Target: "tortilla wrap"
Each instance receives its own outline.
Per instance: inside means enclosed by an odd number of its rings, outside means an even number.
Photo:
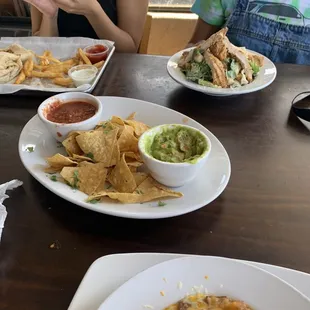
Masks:
[[[21,59],[21,57],[10,53],[4,52],[0,52],[0,84],[8,83],[9,82],[16,78],[22,69],[23,65]]]

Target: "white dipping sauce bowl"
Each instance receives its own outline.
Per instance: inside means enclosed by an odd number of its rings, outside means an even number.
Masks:
[[[92,84],[98,72],[98,70],[95,66],[91,65],[79,65],[71,68],[68,72],[69,77],[73,80],[75,86],[78,87],[85,84]]]
[[[160,183],[169,187],[179,187],[193,180],[197,175],[201,169],[202,166],[205,165],[211,151],[211,141],[204,133],[199,130],[189,126],[180,124],[167,124],[154,127],[147,131],[140,137],[138,145],[140,153],[144,162],[153,178]],[[207,145],[206,151],[192,163],[187,162],[181,163],[176,163],[166,162],[158,160],[150,155],[147,146],[153,141],[156,134],[163,132],[163,130],[175,127],[183,127],[196,132],[203,138],[204,138]]]
[[[37,112],[40,119],[44,124],[56,140],[62,142],[67,136],[71,131],[84,131],[91,130],[100,122],[103,109],[102,104],[97,98],[89,94],[77,92],[69,92],[67,93],[62,93],[51,97],[42,102],[42,103],[39,107]],[[67,124],[63,123],[57,123],[50,121],[46,118],[49,111],[52,106],[56,104],[63,104],[71,101],[84,101],[93,104],[97,110],[95,114],[90,118],[80,122]]]

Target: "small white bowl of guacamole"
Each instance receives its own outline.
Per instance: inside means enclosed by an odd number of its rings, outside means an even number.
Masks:
[[[189,126],[178,124],[166,124],[151,128],[142,135],[139,140],[139,150],[144,162],[154,179],[164,185],[171,187],[179,187],[193,180],[199,172],[201,167],[205,164],[211,151],[211,144],[210,140],[204,133],[199,130]]]

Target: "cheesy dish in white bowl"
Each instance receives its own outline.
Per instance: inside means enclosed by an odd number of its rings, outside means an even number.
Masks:
[[[310,300],[289,284],[268,272],[248,264],[234,260],[216,257],[200,256],[202,257],[184,257],[164,262],[147,269],[129,280],[107,298],[98,310],[113,310],[117,309],[136,310],[143,310],[147,309],[160,310],[259,310],[310,310]]]

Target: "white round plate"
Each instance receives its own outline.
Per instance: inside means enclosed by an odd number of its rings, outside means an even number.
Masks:
[[[137,310],[143,310],[147,309],[162,310],[185,297],[187,293],[192,294],[198,291],[219,296],[227,296],[244,301],[248,304],[255,310],[269,310],[274,309],[289,310],[293,309],[304,310],[310,309],[310,300],[304,295],[290,285],[279,278],[257,267],[231,259],[216,257],[186,257],[170,260],[156,265],[140,273],[129,280],[109,296],[101,305],[98,310],[112,310],[116,309]]]
[[[189,48],[181,51],[172,56],[169,60],[167,65],[167,69],[170,76],[178,83],[188,88],[214,96],[228,96],[244,94],[254,92],[262,89],[270,85],[275,79],[277,74],[277,70],[274,64],[268,58],[264,57],[264,66],[260,70],[258,75],[253,82],[247,85],[242,86],[238,88],[215,88],[204,86],[199,85],[196,83],[187,80],[184,75],[178,67],[178,61],[183,53],[183,52],[193,49]],[[251,51],[252,53],[260,55],[261,54]]]
[[[166,218],[181,215],[198,209],[208,204],[218,197],[226,187],[230,177],[231,170],[229,158],[223,146],[213,134],[200,124],[184,115],[170,109],[154,104],[148,102],[125,98],[111,97],[99,97],[103,105],[103,111],[102,120],[106,120],[115,115],[125,118],[133,112],[137,112],[136,119],[141,121],[151,126],[170,123],[183,123],[201,130],[208,136],[212,144],[212,151],[206,164],[199,175],[190,183],[177,189],[183,193],[184,197],[176,199],[169,199],[163,200],[167,204],[163,207],[158,207],[158,201],[141,204],[121,204],[107,198],[103,202],[96,204],[85,203],[87,196],[83,193],[79,191],[74,191],[68,186],[61,182],[53,182],[43,170],[46,165],[45,158],[53,155],[58,152],[65,152],[59,146],[56,141],[47,130],[43,123],[39,120],[38,116],[34,116],[25,126],[20,136],[19,145],[19,152],[22,163],[32,176],[48,189],[57,195],[75,204],[94,211],[120,217],[147,219]],[[27,147],[34,147],[34,152],[28,153]]]

